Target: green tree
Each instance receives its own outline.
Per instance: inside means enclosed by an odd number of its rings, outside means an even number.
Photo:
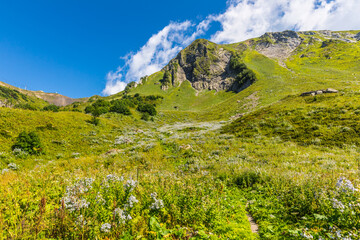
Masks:
[[[36,132],[32,132],[28,133],[24,131],[17,136],[15,144],[12,146],[12,150],[16,149],[20,149],[23,151],[33,155],[38,155],[42,153],[43,153],[43,148],[39,137]]]

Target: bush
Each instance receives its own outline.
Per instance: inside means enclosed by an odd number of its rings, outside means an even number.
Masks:
[[[112,106],[110,108],[110,112],[114,112],[119,113],[125,115],[131,115],[131,113],[128,107],[121,101],[116,100],[118,101],[112,101]]]
[[[12,146],[12,150],[19,149],[27,153],[34,155],[38,155],[42,153],[43,153],[42,145],[38,136],[36,132],[32,132],[28,133],[24,131],[25,132],[21,132],[16,139],[16,143]]]
[[[53,104],[49,105],[48,105],[43,108],[43,111],[47,111],[58,112],[60,108],[57,106]]]
[[[154,106],[150,104],[143,104],[139,105],[137,109],[138,111],[143,113],[147,113],[151,116],[155,116],[157,113],[157,112]]]
[[[144,112],[141,117],[142,120],[147,121],[148,121],[150,116],[149,113],[145,112]]]
[[[15,105],[15,108],[28,110],[32,110],[35,111],[39,109],[35,106],[28,103],[25,104],[19,104]]]

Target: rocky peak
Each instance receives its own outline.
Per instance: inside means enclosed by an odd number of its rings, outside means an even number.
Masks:
[[[235,80],[235,74],[229,69],[229,64],[232,54],[228,51],[215,44],[203,39],[200,39],[195,41],[189,46],[180,52],[163,70],[171,73],[171,83],[167,81],[174,86],[177,86],[187,79],[196,90],[214,90],[218,91],[223,90],[234,90],[232,87]],[[168,85],[163,85],[163,89],[167,89]],[[167,78],[168,74],[166,74]]]

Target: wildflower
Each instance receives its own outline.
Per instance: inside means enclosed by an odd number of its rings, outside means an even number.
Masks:
[[[99,192],[96,197],[96,199],[95,199],[98,204],[105,205],[106,201]]]
[[[67,209],[72,212],[73,211],[79,210],[83,208],[88,208],[90,204],[90,203],[86,201],[86,199],[81,198],[81,195],[87,192],[92,188],[92,184],[95,180],[91,178],[86,178],[81,180],[80,180],[72,185],[74,186],[69,186],[66,188],[66,192],[64,198],[61,200],[64,201],[64,204]]]
[[[349,190],[353,192],[356,191],[358,191],[353,185],[350,180],[347,179],[343,177],[340,177],[337,182],[336,185],[336,186],[338,189],[339,190],[344,191],[342,192],[347,192]]]
[[[114,211],[114,215],[118,220],[119,224],[125,224],[126,222],[127,221],[132,219],[132,217],[128,214],[127,213],[127,212],[119,208],[116,208]]]
[[[138,202],[138,201],[135,196],[131,195],[128,200],[127,204],[125,204],[125,208],[132,208],[134,204]]]
[[[104,223],[103,225],[102,223],[101,230],[101,231],[106,233],[110,232],[111,226],[109,223]]]
[[[9,169],[14,170],[18,170],[18,166],[14,163],[9,163],[8,166]]]
[[[133,191],[137,184],[138,183],[134,180],[130,180],[132,179],[128,180],[124,186],[124,190],[126,191],[129,190],[130,192]]]
[[[106,176],[106,180],[110,182],[121,181],[123,181],[123,177],[119,177],[114,174],[110,174]]]
[[[343,203],[335,198],[332,199],[333,203],[333,208],[341,209],[339,210],[342,212],[343,212],[345,207]]]
[[[313,236],[309,233],[306,231],[309,229],[305,228],[304,230],[305,230],[302,234],[301,232],[301,236],[307,239],[313,239]]]
[[[86,225],[87,223],[88,222],[84,219],[83,215],[79,215],[75,223],[80,226],[82,227]]]
[[[3,169],[1,173],[4,174],[6,174],[4,173],[11,171],[8,169]]]
[[[155,192],[150,194],[151,198],[155,201],[154,202],[150,207],[150,209],[154,210],[158,210],[163,208],[164,206],[163,201],[161,199],[157,199],[157,193]]]

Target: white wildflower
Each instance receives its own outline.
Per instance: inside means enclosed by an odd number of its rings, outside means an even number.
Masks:
[[[123,181],[123,177],[121,177],[123,176],[119,177],[114,174],[110,174],[106,176],[106,180],[110,182]]]
[[[105,205],[106,201],[102,196],[100,193],[98,193],[95,200],[96,200],[97,204]]]
[[[18,170],[18,166],[14,163],[9,163],[8,166],[9,169],[14,170]]]
[[[133,191],[137,184],[137,181],[133,180],[129,179],[131,180],[128,180],[124,186],[125,191],[129,190],[130,192]]]
[[[119,208],[116,208],[114,211],[114,215],[116,219],[118,219],[119,224],[125,224],[126,222],[127,221],[132,219],[132,217],[128,214],[127,213],[127,212]]]
[[[157,199],[157,193],[155,192],[153,193],[151,193],[150,197],[151,195],[151,197],[154,201],[150,207],[150,209],[154,210],[158,210],[163,208],[164,207],[163,200],[159,199]]]
[[[128,200],[127,204],[125,204],[125,209],[130,208],[132,208],[136,202],[137,204],[138,202],[138,201],[135,196],[131,195]]]
[[[333,208],[341,209],[339,210],[342,212],[343,212],[345,207],[343,203],[335,198],[332,199],[333,204]]]
[[[358,190],[353,186],[352,182],[344,177],[340,177],[337,182],[336,185],[336,187],[340,190],[344,192],[351,191],[353,192]]]
[[[111,226],[109,223],[104,223],[103,225],[102,223],[101,230],[101,231],[106,233],[110,232]]]
[[[9,169],[4,169],[0,172],[3,174],[4,174],[10,171]]]
[[[75,223],[80,226],[82,227],[86,225],[87,223],[88,222],[84,219],[83,215],[79,215]]]

